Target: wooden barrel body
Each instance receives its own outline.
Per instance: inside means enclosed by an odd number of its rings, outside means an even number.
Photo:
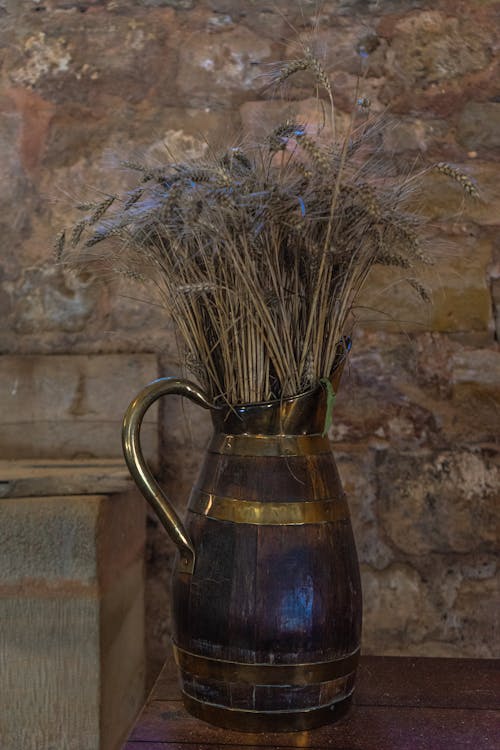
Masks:
[[[348,508],[327,438],[322,436],[326,404],[323,390],[281,404],[241,407],[215,416],[214,434],[190,501],[185,524],[197,556],[192,574],[184,572],[178,561],[173,582],[174,631],[173,638],[175,655],[179,667],[185,704],[190,712],[214,724],[246,731],[284,731],[307,729],[336,719],[344,713],[353,693],[361,630],[361,590],[358,564]]]

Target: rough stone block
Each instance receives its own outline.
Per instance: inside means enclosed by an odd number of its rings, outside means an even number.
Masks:
[[[492,246],[489,240],[472,237],[451,237],[446,241],[447,251],[439,250],[439,238],[435,264],[431,267],[422,267],[408,275],[415,276],[429,289],[432,303],[426,304],[406,282],[402,274],[386,267],[376,266],[372,269],[368,282],[358,301],[360,307],[358,317],[368,327],[403,332],[411,331],[420,332],[429,330],[445,332],[490,330],[493,324],[492,317],[491,295],[487,278],[487,268],[492,256]]]
[[[157,376],[156,356],[152,355],[114,355],[30,356],[5,355],[0,357],[0,457],[5,458],[59,458],[121,456],[121,421],[128,404],[140,389]],[[157,406],[153,405],[147,413],[141,435],[145,453],[151,458],[157,459]]]
[[[434,416],[429,409],[429,398],[425,391],[417,387],[415,375],[418,365],[418,341],[413,341],[407,336],[357,331],[335,404],[331,436],[334,442],[364,444],[368,441],[371,448],[383,448],[395,443],[401,448],[408,449],[419,446],[426,441],[434,427]]]
[[[384,129],[383,136],[384,149],[390,154],[397,154],[412,151],[424,153],[431,148],[435,149],[437,145],[442,146],[447,137],[449,126],[446,121],[434,118],[429,119],[406,117],[399,117]]]
[[[389,539],[400,550],[410,555],[423,555],[431,552],[466,553],[476,551],[494,551],[497,543],[500,473],[500,468],[494,460],[478,452],[459,450],[432,453],[428,451],[409,454],[389,452],[379,458],[379,493],[378,506],[379,518]]]
[[[426,89],[431,83],[444,83],[486,67],[491,60],[492,52],[488,44],[491,39],[491,29],[481,28],[464,16],[448,15],[438,10],[423,10],[408,14],[397,20],[394,26],[390,61],[398,70],[397,82],[400,87],[406,87],[418,90]],[[456,53],[459,48],[462,54]]]
[[[498,643],[500,636],[500,628],[497,607],[493,604],[498,598],[500,583],[498,574],[491,576],[484,580],[462,580],[458,588],[455,604],[455,616],[451,618],[454,623],[456,633],[455,637],[463,652],[468,650],[475,646],[477,656],[486,657],[498,657]]]
[[[423,641],[440,615],[429,596],[428,588],[417,571],[408,563],[394,563],[382,571],[374,571],[364,565],[362,569],[363,611],[363,646],[367,653],[380,653],[381,648],[385,651],[389,644],[400,645],[406,640]]]
[[[468,349],[454,355],[451,365],[451,380],[453,397],[458,402],[472,400],[485,402],[494,408],[495,404],[500,405],[500,351],[491,350],[480,350]]]
[[[144,587],[143,560],[145,536],[143,503],[134,491],[123,495],[97,495],[33,498],[9,498],[0,500],[0,620],[2,624],[0,643],[0,706],[0,746],[7,750],[117,750],[143,700],[145,667],[144,652]]]
[[[460,117],[458,131],[458,137],[460,142],[467,148],[471,150],[495,148],[500,147],[500,102],[468,102],[464,108]]]
[[[23,335],[29,334],[38,336],[54,332],[60,332],[68,335],[88,330],[100,305],[100,296],[102,292],[102,285],[97,284],[93,278],[83,279],[83,275],[66,273],[54,264],[48,266],[24,268],[17,284],[10,287],[15,333]]]
[[[365,652],[401,655],[469,657],[474,658],[494,658],[498,650],[499,626],[496,608],[492,604],[498,589],[498,562],[494,553],[479,553],[453,555],[434,553],[407,556],[406,560],[379,571],[365,567],[363,571],[363,586],[365,613],[363,645]]]
[[[344,489],[349,504],[359,560],[361,564],[367,564],[376,569],[384,568],[390,563],[393,557],[393,552],[383,539],[382,531],[379,525],[376,510],[377,481],[375,463],[375,451],[362,447],[347,449],[333,446],[335,458]]]
[[[228,93],[237,99],[243,97],[246,91],[255,87],[260,64],[271,56],[271,46],[268,40],[261,38],[242,26],[226,32],[222,37],[213,37],[205,32],[194,32],[186,38],[180,49],[179,71],[177,81],[179,92],[189,106],[208,103],[227,98]]]

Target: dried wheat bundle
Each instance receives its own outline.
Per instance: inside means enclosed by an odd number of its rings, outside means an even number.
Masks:
[[[384,177],[370,151],[364,151],[372,129],[371,122],[357,123],[354,113],[347,133],[324,144],[324,139],[310,134],[305,124],[289,118],[273,129],[263,141],[251,147],[241,147],[194,161],[172,162],[159,169],[133,163],[126,164],[139,175],[136,186],[125,194],[82,206],[86,216],[58,240],[58,252],[66,262],[86,265],[96,246],[105,248],[98,258],[106,258],[113,271],[153,283],[168,313],[176,323],[183,344],[186,367],[214,399],[221,398],[232,404],[271,400],[299,394],[330,376],[346,329],[349,313],[371,267],[376,264],[398,267],[406,272],[427,259],[419,240],[419,217],[408,208],[416,175],[404,179]],[[281,68],[276,78],[279,83],[300,70],[310,70],[317,86],[322,86],[330,107],[331,134],[335,132],[333,99],[329,78],[308,48],[302,57]],[[476,191],[471,181],[451,166],[441,163],[433,168],[458,182],[469,195]],[[409,274],[408,283],[425,299],[427,290]]]

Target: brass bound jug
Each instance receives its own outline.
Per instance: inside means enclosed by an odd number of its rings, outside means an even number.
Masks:
[[[184,704],[190,713],[213,724],[243,731],[281,731],[304,730],[335,720],[346,712],[353,692],[360,645],[361,617],[360,575],[348,508],[327,437],[323,435],[328,397],[322,388],[280,401],[217,408],[195,384],[174,378],[162,378],[148,385],[131,404],[124,419],[123,446],[128,468],[146,499],[150,502],[178,549],[173,577],[173,648],[179,670]],[[214,430],[201,471],[191,495],[185,521],[181,521],[150,472],[141,453],[139,435],[143,414],[156,399],[167,394],[182,395],[212,412]],[[333,380],[335,387],[340,377],[340,366]]]

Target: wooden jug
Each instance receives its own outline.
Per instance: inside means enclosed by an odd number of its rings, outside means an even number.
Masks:
[[[179,669],[184,703],[190,713],[213,724],[242,731],[281,731],[304,730],[335,720],[346,712],[353,692],[360,644],[362,606],[359,568],[347,504],[327,437],[323,435],[328,397],[322,387],[293,398],[257,404],[216,407],[194,383],[173,378],[162,378],[148,385],[131,404],[124,419],[123,438],[124,454],[132,475],[178,548],[173,577],[173,648]],[[198,480],[192,491],[185,520],[181,521],[148,469],[140,449],[139,430],[145,411],[160,395],[180,394],[212,412],[214,430]],[[335,387],[340,377],[340,367],[333,380]]]

